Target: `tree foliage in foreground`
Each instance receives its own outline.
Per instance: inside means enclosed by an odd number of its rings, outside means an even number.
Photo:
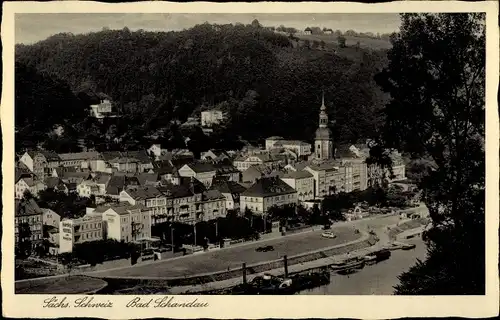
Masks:
[[[485,76],[485,45],[484,14],[403,14],[400,34],[392,38],[393,48],[388,52],[389,65],[376,79],[391,96],[391,101],[385,108],[386,122],[383,139],[386,147],[399,149],[415,157],[424,157],[432,163],[427,175],[420,177],[420,186],[424,192],[424,200],[429,209],[433,223],[432,228],[426,235],[428,250],[427,260],[418,263],[400,276],[400,283],[396,288],[396,294],[484,294],[485,286],[485,152],[484,148]]]

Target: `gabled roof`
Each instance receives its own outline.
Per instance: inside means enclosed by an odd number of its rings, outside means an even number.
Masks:
[[[112,175],[107,173],[100,173],[94,177],[94,181],[98,184],[108,184],[110,180]]]
[[[64,161],[77,160],[91,160],[100,159],[101,156],[99,152],[93,151],[88,152],[70,153],[65,153],[59,154],[60,159]]]
[[[126,185],[125,176],[122,176],[112,175],[110,179],[106,188],[106,193],[108,194],[115,195],[119,195],[120,192],[124,189]]]
[[[329,162],[326,162],[322,163],[313,163],[306,166],[308,167],[315,171],[332,170],[339,168],[337,166],[339,165]]]
[[[146,150],[140,150],[138,151],[132,151],[122,152],[122,156],[125,157],[129,157],[137,159],[140,163],[145,164],[151,163],[152,161],[148,154]]]
[[[117,151],[104,151],[106,152],[102,152],[101,155],[104,161],[109,161],[115,158],[117,158],[121,156],[121,152]]]
[[[239,173],[239,170],[231,164],[215,163],[213,166],[218,174]]]
[[[215,189],[211,189],[211,190],[204,191],[202,194],[202,201],[207,201],[221,199],[225,199],[221,192]]]
[[[296,193],[294,189],[280,179],[275,177],[270,178],[263,178],[258,180],[249,188],[240,195],[244,196],[266,197],[278,195]]]
[[[16,208],[15,215],[18,216],[25,216],[29,215],[42,214],[42,211],[34,199],[30,198],[32,199],[26,200],[23,199],[19,200],[15,199],[15,210]]]
[[[23,180],[29,187],[33,187],[35,184],[35,182],[33,178],[29,177],[24,177],[19,180]]]
[[[15,173],[15,180],[16,184],[21,178],[30,178],[34,177],[34,174],[30,171],[27,169],[21,168],[17,168],[16,166]]]
[[[156,173],[140,173],[136,175],[139,182],[139,184],[143,186],[144,185],[148,182],[152,182],[154,183],[158,181],[159,181],[159,175]]]
[[[206,190],[206,188],[204,184],[197,179],[193,177],[180,177],[180,185],[183,185],[189,188],[192,192],[197,194],[201,193]]]
[[[286,173],[282,171],[277,169],[266,167],[268,166],[262,165],[252,165],[254,166],[250,166],[247,170],[245,170],[243,174],[247,175],[250,174],[255,174],[260,175],[263,177],[270,177],[281,176],[285,174]]]
[[[149,209],[145,206],[141,204],[131,205],[129,203],[125,202],[119,202],[121,203],[110,205],[99,206],[92,212],[101,213],[105,212],[110,209],[114,210],[117,214],[122,215],[129,214],[130,211],[138,209],[141,209],[141,211],[148,211]]]
[[[168,198],[181,198],[193,196],[194,194],[187,185],[178,185],[168,184],[168,185],[157,188]]]
[[[191,168],[194,172],[198,173],[211,172],[216,171],[215,167],[210,163],[202,162],[193,162],[186,165]]]
[[[152,198],[162,197],[163,193],[158,190],[157,188],[149,186],[145,186],[147,187],[133,188],[127,189],[126,192],[135,200],[144,200]]]
[[[54,152],[45,150],[41,150],[43,151],[39,151],[39,153],[43,154],[46,159],[48,162],[55,161],[59,161],[61,160],[58,154]]]
[[[309,172],[305,171],[300,170],[302,171],[292,171],[285,174],[280,178],[285,179],[297,179],[310,178],[314,176]]]
[[[179,169],[180,168],[184,165],[187,164],[192,163],[194,159],[194,157],[186,155],[187,156],[181,155],[183,156],[178,156],[174,157],[171,161],[171,163],[174,167]]]
[[[225,181],[218,180],[214,180],[214,182],[211,187],[211,189],[214,189],[220,191],[221,193],[240,194],[246,190],[247,188],[238,183],[233,181],[229,181],[225,180]]]
[[[74,172],[68,171],[64,171],[61,176],[58,176],[62,179],[80,178],[85,180],[93,178],[92,177],[90,172],[79,172],[81,171]]]
[[[153,163],[153,171],[159,175],[172,174],[175,170],[174,166],[169,162],[171,161],[156,161],[154,162]]]
[[[60,178],[56,177],[47,177],[46,179],[45,177],[44,184],[45,184],[47,188],[57,188],[60,186],[62,187],[64,184],[62,180]]]
[[[113,163],[125,164],[126,163],[138,163],[140,162],[139,159],[130,157],[125,157],[121,156],[109,160],[108,162]]]

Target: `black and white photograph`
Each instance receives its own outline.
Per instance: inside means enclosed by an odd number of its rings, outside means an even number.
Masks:
[[[487,165],[495,167],[488,175],[498,189],[498,108],[495,101],[487,103],[487,33],[490,27],[488,15],[498,15],[498,6],[485,6],[465,12],[337,12],[328,9],[305,13],[197,12],[17,12],[13,14],[12,93],[12,144],[6,156],[16,159],[4,163],[4,200],[12,203],[3,216],[4,229],[12,229],[2,249],[11,251],[11,286],[16,297],[44,295],[35,308],[108,308],[129,308],[204,307],[204,296],[348,296],[496,296],[498,313],[498,253],[487,249],[487,215],[486,178]],[[486,161],[486,144],[493,139],[492,160]],[[497,132],[486,138],[486,123]],[[495,289],[486,286],[493,273]],[[497,251],[499,234],[492,237]],[[491,71],[498,79],[498,64]],[[111,302],[118,297],[125,303]]]

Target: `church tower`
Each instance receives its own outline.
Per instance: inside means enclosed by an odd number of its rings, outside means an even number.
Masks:
[[[316,131],[315,138],[315,159],[323,161],[324,160],[328,160],[333,158],[333,148],[332,135],[331,131],[328,127],[328,116],[326,112],[326,107],[324,101],[324,94],[323,92],[322,103],[320,110],[319,119],[319,126]]]

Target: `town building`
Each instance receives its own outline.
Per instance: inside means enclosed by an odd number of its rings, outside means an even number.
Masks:
[[[254,165],[242,172],[241,177],[242,182],[247,182],[253,183],[259,179],[264,178],[279,177],[285,174],[281,167],[271,168],[265,165]]]
[[[258,165],[264,165],[271,168],[273,167],[277,167],[281,165],[286,165],[286,158],[276,155],[272,155],[268,153],[260,153],[256,154],[252,154],[244,156],[239,156],[234,160],[233,164],[236,168],[242,172],[253,166]]]
[[[328,126],[329,122],[328,120],[328,116],[326,112],[326,107],[324,101],[324,93],[322,99],[322,104],[320,108],[319,121],[319,126],[316,131],[315,138],[315,159],[318,160],[323,161],[332,159],[334,154],[332,138],[332,133]]]
[[[273,136],[274,137],[267,138],[265,144],[266,150],[270,151],[274,149],[283,149],[291,151],[299,158],[303,158],[311,155],[311,151],[312,147],[311,144],[302,141],[296,140],[286,140],[281,137]]]
[[[85,215],[84,217],[75,219],[64,219],[60,221],[59,230],[59,253],[72,252],[75,245],[86,242],[102,240],[104,236],[104,225],[101,215]]]
[[[397,181],[401,181],[406,179],[405,165],[402,156],[399,152],[392,152],[390,155],[392,163],[392,175],[388,172],[389,178],[389,182]]]
[[[178,184],[178,174],[176,168],[172,165],[170,161],[164,160],[166,161],[155,161],[153,164],[153,172],[157,174],[162,182],[177,184]]]
[[[101,206],[96,208],[92,213],[92,215],[101,214],[106,227],[106,231],[105,235],[107,239],[113,239],[118,241],[133,242],[151,238],[152,214],[152,209],[141,204],[131,205],[128,203],[120,203],[120,204],[109,206]]]
[[[213,165],[216,171],[216,177],[218,176],[227,177],[228,180],[231,181],[239,182],[241,178],[241,174],[242,174],[238,169],[231,164],[229,163],[216,163]]]
[[[44,190],[46,186],[45,185],[44,183],[34,178],[30,177],[21,177],[15,184],[15,199],[19,199],[23,198],[25,191],[29,191],[32,195],[37,196],[39,191]]]
[[[220,123],[224,120],[224,114],[222,111],[218,110],[207,110],[201,112],[201,123],[202,127],[211,127]]]
[[[206,190],[203,184],[192,177],[188,181],[182,180],[179,185],[175,185],[171,184],[167,186],[160,188],[161,192],[165,195],[169,202],[169,207],[166,217],[156,222],[159,223],[166,221],[171,222],[179,222],[191,224],[195,224],[203,213],[203,209],[201,205],[202,199],[202,193]]]
[[[244,210],[247,208],[258,214],[266,214],[271,207],[276,206],[281,206],[289,204],[297,204],[298,202],[297,191],[277,177],[273,177],[271,178],[262,178],[257,181],[240,195],[240,209]]]
[[[167,198],[161,191],[154,187],[141,187],[131,188],[121,191],[119,197],[119,202],[127,202],[132,205],[136,205],[140,204],[150,209],[154,220],[156,223],[157,216],[163,216],[168,214]]]
[[[97,185],[97,183],[93,180],[85,180],[78,184],[77,185],[77,189],[76,187],[77,192],[80,197],[85,197],[90,198],[90,196],[102,196],[105,194],[100,192],[104,191]]]
[[[59,227],[60,221],[60,215],[53,211],[53,210],[46,208],[41,208],[42,212],[42,224],[44,225],[51,226],[57,228]]]
[[[227,160],[230,160],[230,156],[228,155],[226,151],[222,150],[213,149],[205,152],[202,152],[200,157],[201,159],[202,160],[215,162],[219,162]]]
[[[308,27],[304,30],[304,34],[307,35],[311,35],[312,33],[312,32],[311,28]]]
[[[61,159],[56,153],[44,150],[38,151],[28,151],[24,153],[20,160],[27,168],[37,176],[39,180],[43,181],[46,176],[51,174],[47,172],[51,172],[53,168],[59,167]]]
[[[66,194],[70,193],[69,192],[69,188],[68,185],[63,182],[60,178],[56,177],[46,177],[44,181],[45,187],[46,185],[46,190],[50,190],[51,189],[57,192],[62,192]]]
[[[186,164],[179,169],[178,172],[180,177],[192,177],[203,183],[207,188],[209,188],[216,173],[216,168],[212,164],[204,162],[194,162],[192,163]]]
[[[16,243],[19,242],[19,234],[20,228],[22,228],[21,224],[25,224],[29,227],[31,235],[29,240],[31,240],[34,247],[43,240],[43,212],[33,198],[26,200],[15,200],[15,218],[14,216],[15,224],[15,237]]]
[[[246,190],[246,188],[234,181],[229,180],[224,177],[215,177],[212,185],[212,189],[218,190],[225,198],[225,202],[226,202],[225,206],[227,210],[236,210],[240,209],[240,194]]]
[[[160,144],[154,144],[147,150],[149,155],[151,155],[155,157],[155,160],[158,160],[163,154],[167,152],[167,150],[163,149],[162,149]]]
[[[315,198],[322,198],[328,195],[343,191],[348,192],[346,187],[344,186],[346,173],[345,170],[340,170],[339,166],[333,163],[329,162],[322,163],[317,163],[319,164],[312,163],[305,166],[304,170],[310,172],[314,177],[315,183],[314,190],[314,194]]]
[[[215,189],[211,189],[203,192],[201,199],[202,215],[197,216],[197,220],[202,221],[206,221],[215,219],[220,217],[224,217],[227,212],[226,203],[226,199],[224,195],[219,191]]]
[[[105,196],[109,197],[115,200],[119,200],[121,191],[131,188],[136,188],[140,186],[137,178],[133,176],[132,177],[123,175],[112,175],[106,187],[106,191]]]
[[[99,104],[90,105],[90,115],[95,118],[100,119],[102,119],[110,117],[116,117],[116,116],[113,112],[113,107],[111,101],[107,99],[101,99]]]
[[[60,166],[67,167],[81,168],[88,169],[92,167],[90,165],[93,160],[99,160],[101,156],[100,157],[100,153],[96,152],[88,151],[90,152],[68,153],[59,154],[60,160]]]
[[[297,191],[298,202],[314,199],[314,175],[307,171],[292,171],[283,175],[281,178],[284,182]]]

